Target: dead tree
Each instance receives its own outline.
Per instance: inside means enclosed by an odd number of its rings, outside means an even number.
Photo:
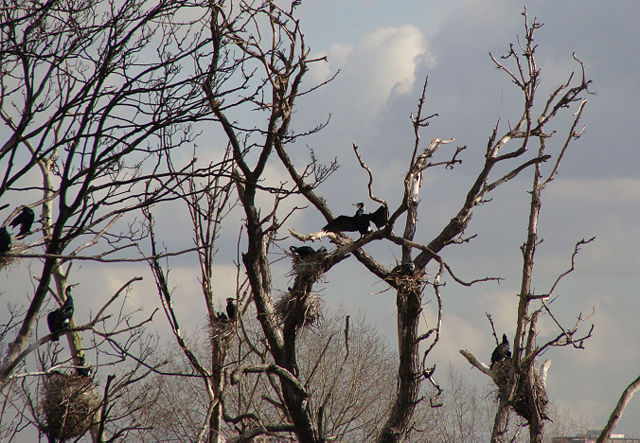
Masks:
[[[596,441],[600,443],[607,441],[611,435],[623,414],[627,405],[638,390],[640,390],[640,377],[638,377],[629,384],[622,394],[618,402],[612,412],[607,423],[601,432]]]
[[[282,324],[273,302],[269,251],[285,216],[278,218],[278,203],[289,195],[302,195],[329,222],[333,217],[327,202],[314,190],[324,178],[314,174],[317,164],[313,161],[302,171],[298,170],[288,152],[288,145],[304,134],[291,133],[290,124],[296,97],[309,92],[300,89],[308,65],[316,61],[308,58],[308,50],[294,14],[295,2],[288,10],[270,2],[256,6],[248,6],[233,11],[234,17],[223,7],[213,6],[210,27],[212,33],[213,55],[203,87],[210,107],[225,133],[233,153],[234,169],[233,177],[245,218],[246,246],[242,259],[253,301],[273,363],[260,369],[279,378],[283,402],[282,406],[300,441],[322,441],[330,436],[324,435],[320,421],[311,416],[307,407],[309,394],[299,380],[296,350],[297,331],[304,322],[300,317],[307,310],[310,291],[317,278],[352,254],[373,274],[395,289],[398,312],[399,365],[397,394],[389,415],[378,437],[378,441],[397,441],[406,436],[411,426],[411,417],[418,401],[421,383],[426,380],[437,386],[433,377],[435,367],[426,365],[428,353],[438,341],[442,306],[440,296],[440,279],[447,275],[459,283],[472,284],[456,276],[439,253],[448,246],[464,242],[464,234],[474,209],[485,201],[491,191],[513,179],[525,169],[535,167],[550,158],[543,152],[528,156],[526,136],[528,111],[515,126],[498,138],[496,128],[487,146],[484,163],[457,212],[434,239],[426,244],[414,243],[420,184],[426,169],[433,167],[452,167],[461,161],[457,157],[464,148],[458,148],[444,161],[433,160],[434,153],[451,140],[435,139],[425,147],[421,146],[420,132],[429,122],[423,110],[426,95],[426,81],[413,122],[415,139],[404,184],[404,196],[398,208],[389,208],[384,199],[373,194],[373,173],[354,147],[363,169],[369,176],[369,196],[388,208],[389,218],[384,227],[355,241],[341,234],[330,236],[338,249],[316,257],[313,273],[298,273],[287,298],[299,315],[289,315]],[[387,267],[363,250],[368,243],[388,241],[401,247],[403,264],[413,263],[414,270],[409,272]],[[418,333],[425,286],[431,286],[439,307],[437,324],[422,336]],[[265,179],[265,169],[270,161],[275,161],[274,154],[289,173],[294,185],[269,186]],[[232,118],[243,106],[263,115],[265,124],[258,128],[246,128]],[[263,190],[274,195],[274,207],[265,210],[256,202],[256,195]],[[393,235],[393,227],[405,213],[406,219],[402,236]],[[433,279],[427,278],[426,268],[433,261],[439,269]],[[496,165],[502,165],[508,172],[495,178],[492,173]],[[296,234],[300,240],[318,239],[318,235]],[[506,147],[513,139],[522,141],[513,150]],[[229,86],[229,80],[239,73],[235,89]],[[261,39],[256,39],[251,32],[260,33]],[[242,96],[234,93],[239,89],[243,90]]]
[[[534,166],[533,183],[530,191],[531,197],[526,239],[522,246],[523,266],[518,308],[516,315],[516,330],[512,357],[495,364],[491,369],[478,361],[468,350],[460,351],[470,363],[492,378],[498,387],[498,406],[491,441],[505,441],[509,412],[513,411],[527,421],[531,442],[542,441],[544,421],[549,418],[546,413],[548,398],[546,390],[546,373],[551,362],[547,360],[538,370],[535,366],[536,360],[550,346],[571,346],[582,349],[585,340],[590,337],[592,328],[582,336],[579,329],[585,319],[580,315],[575,325],[566,328],[554,315],[551,308],[557,296],[555,292],[560,281],[574,270],[576,257],[581,246],[594,240],[578,240],[571,256],[569,269],[558,276],[550,289],[541,295],[532,292],[535,251],[541,241],[538,237],[538,224],[542,202],[542,193],[557,175],[562,160],[571,142],[580,137],[583,131],[579,124],[586,101],[583,95],[587,93],[590,81],[586,78],[583,63],[574,55],[579,71],[570,75],[566,83],[559,85],[549,96],[538,114],[534,114],[534,98],[540,84],[540,72],[535,59],[534,33],[542,26],[535,18],[530,22],[525,10],[524,17],[524,39],[517,46],[511,45],[506,55],[499,60],[491,55],[494,64],[512,80],[522,92],[524,106],[522,115],[513,135],[522,140],[522,149],[535,150],[537,156],[551,161],[550,171],[544,171],[540,162]],[[565,136],[554,154],[550,154],[553,133],[547,129],[549,123],[559,117],[562,111],[571,108],[575,110]],[[560,331],[557,337],[541,345],[536,342],[538,319],[544,314],[549,315]],[[513,67],[508,67],[504,60],[512,62]]]

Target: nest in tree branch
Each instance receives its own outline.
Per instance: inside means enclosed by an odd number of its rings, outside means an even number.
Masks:
[[[414,270],[408,270],[402,265],[397,265],[385,279],[387,282],[395,288],[405,288],[405,292],[420,293],[425,282],[422,278],[422,273]]]
[[[538,370],[532,369],[534,378],[533,383],[528,384],[528,374],[523,372],[518,379],[518,384],[513,398],[510,403],[514,411],[523,418],[528,421],[532,420],[533,415],[537,413],[542,419],[548,419],[546,411],[549,401],[542,375]],[[513,374],[513,366],[509,357],[507,359],[494,363],[492,370],[492,377],[499,389],[499,396],[502,397],[508,396],[510,392],[510,385],[509,381],[514,379]],[[533,397],[533,402],[528,401]],[[532,411],[532,406],[536,409]]]
[[[0,253],[0,269],[6,268],[19,259],[18,257],[8,256],[3,253]],[[8,253],[13,254],[20,254],[28,250],[28,245],[21,243],[13,243],[10,248]]]
[[[275,310],[279,317],[286,323],[294,320],[296,327],[312,326],[322,319],[321,298],[318,294],[295,294],[292,290],[282,296],[275,304]]]
[[[41,406],[44,417],[43,431],[49,436],[61,440],[76,438],[84,434],[94,423],[94,419],[101,403],[101,399],[91,378],[79,375],[64,374],[57,371],[47,375],[44,384],[44,399]]]
[[[235,320],[225,320],[215,318],[210,320],[209,325],[210,340],[221,340],[227,344],[234,330]]]
[[[324,267],[324,259],[327,254],[326,250],[324,248],[312,255],[305,257],[301,257],[296,254],[289,254],[292,258],[292,269],[288,274],[288,276],[292,276],[301,281],[301,283],[310,285],[323,278],[325,270]]]
[[[324,265],[324,259],[327,254],[326,249],[322,248],[317,252],[303,257],[295,253],[291,253],[292,261],[292,270],[288,275],[294,277],[294,286],[275,303],[275,310],[284,323],[293,323],[298,328],[315,324],[322,318],[321,299],[319,295],[310,292],[313,284],[319,280],[323,279],[325,270]]]

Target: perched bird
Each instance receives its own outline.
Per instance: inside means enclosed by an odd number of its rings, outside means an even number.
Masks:
[[[49,313],[47,317],[47,321],[50,332],[54,335],[53,340],[58,341],[62,331],[69,325],[71,317],[73,316],[74,308],[73,300],[71,296],[71,286],[68,286],[65,292],[67,298],[61,307]]]
[[[0,254],[3,253],[8,252],[11,248],[11,237],[6,228],[6,226],[3,226],[0,230]]]
[[[378,229],[382,228],[386,224],[388,220],[388,212],[387,208],[382,204],[377,210],[372,213],[368,214],[369,220],[375,224]]]
[[[230,297],[226,299],[227,303],[226,308],[226,312],[229,320],[235,320],[236,314],[237,308],[236,310],[235,299]]]
[[[395,274],[399,274],[411,276],[415,273],[415,264],[412,262],[406,262],[408,263],[403,263],[398,265],[392,269],[392,273]]]
[[[321,253],[326,253],[327,251],[325,247],[322,247],[316,251],[315,249],[309,246],[303,245],[304,246],[297,247],[291,246],[290,251],[295,255],[303,259],[314,256]]]
[[[218,312],[217,315],[217,320],[224,321],[228,321],[228,319],[227,315],[223,312]]]
[[[93,371],[91,367],[85,366],[83,367],[77,367],[76,370],[77,374],[83,376],[88,377],[92,377],[93,373]]]
[[[23,206],[22,211],[14,218],[10,224],[13,229],[20,224],[20,229],[19,236],[23,237],[29,234],[35,217],[34,211],[30,208],[26,206]]]
[[[492,353],[491,358],[491,368],[497,362],[501,361],[507,358],[511,358],[511,353],[509,349],[509,342],[507,338],[506,334],[503,334],[502,341],[501,343],[497,345],[497,346]]]
[[[322,228],[323,231],[336,233],[341,232],[349,232],[358,231],[362,237],[371,231],[370,222],[373,222],[378,228],[383,227],[387,220],[387,210],[383,205],[379,209],[372,213],[364,213],[365,207],[364,203],[360,202],[353,205],[358,208],[354,216],[341,215],[335,218]]]

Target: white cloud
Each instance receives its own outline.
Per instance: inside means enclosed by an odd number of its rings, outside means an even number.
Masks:
[[[332,44],[327,51],[318,53],[315,57],[327,56],[327,64],[316,64],[312,69],[312,79],[317,82],[326,80],[340,69],[340,74],[328,89],[323,90],[326,98],[333,105],[325,107],[335,113],[358,121],[357,125],[370,123],[373,116],[382,109],[392,95],[410,93],[416,80],[416,71],[419,66],[425,64],[431,66],[435,65],[435,60],[429,50],[429,46],[422,31],[413,25],[380,27],[365,35],[355,44],[340,42]]]

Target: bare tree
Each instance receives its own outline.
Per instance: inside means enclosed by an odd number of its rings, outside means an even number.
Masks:
[[[9,132],[0,150],[3,173],[0,185],[0,198],[20,201],[30,207],[42,206],[42,240],[33,244],[18,244],[6,255],[41,259],[42,267],[29,308],[0,365],[0,386],[4,386],[27,345],[55,274],[59,300],[63,298],[67,273],[60,268],[74,260],[88,259],[103,262],[123,260],[124,251],[142,236],[133,226],[129,232],[116,228],[124,215],[145,206],[174,199],[176,186],[194,172],[188,164],[170,172],[162,169],[158,159],[168,150],[182,146],[192,141],[191,123],[206,118],[210,113],[205,101],[197,94],[198,72],[177,68],[183,61],[198,57],[202,42],[191,34],[191,28],[178,18],[191,11],[188,5],[177,1],[109,3],[94,1],[72,3],[52,1],[42,2],[4,2],[2,9],[2,69],[0,115]],[[42,185],[34,183],[33,174],[40,170]],[[43,248],[40,254],[27,253],[35,247]],[[196,173],[209,174],[211,169],[205,168]],[[3,222],[3,226],[14,216],[17,209]]]
[[[546,399],[543,374],[534,368],[536,358],[551,346],[571,345],[580,348],[589,334],[578,337],[578,327],[564,328],[550,311],[556,285],[572,270],[579,247],[591,240],[577,242],[569,268],[544,295],[530,293],[541,193],[555,177],[569,143],[582,133],[578,128],[588,84],[580,61],[580,73],[553,91],[537,118],[532,113],[539,80],[533,35],[539,24],[525,20],[525,40],[518,49],[512,45],[506,59],[515,62],[515,70],[493,57],[494,63],[523,91],[523,111],[506,130],[494,127],[473,181],[449,220],[429,242],[416,242],[421,184],[425,173],[458,165],[465,147],[450,148],[453,138],[436,137],[426,144],[421,138],[432,117],[426,110],[427,79],[410,120],[414,141],[407,149],[407,165],[397,208],[376,192],[375,173],[354,143],[353,152],[369,182],[366,191],[385,219],[356,239],[339,232],[291,233],[299,242],[328,238],[336,248],[317,250],[308,258],[292,252],[291,286],[278,295],[273,284],[274,261],[282,257],[283,225],[294,212],[309,207],[328,222],[334,220],[330,202],[318,193],[318,185],[329,179],[337,164],[320,165],[314,154],[302,167],[291,149],[300,138],[320,131],[326,123],[295,133],[291,125],[298,98],[326,85],[308,85],[303,81],[310,65],[323,60],[312,57],[295,12],[299,2],[159,1],[63,3],[51,0],[3,7],[1,116],[12,132],[0,149],[0,163],[6,167],[0,187],[0,198],[14,198],[17,192],[34,191],[27,206],[42,206],[43,242],[11,251],[6,257],[36,258],[42,262],[34,295],[25,314],[13,317],[11,342],[0,366],[0,389],[15,380],[15,369],[33,349],[28,344],[53,281],[60,303],[69,283],[70,263],[83,259],[101,262],[143,260],[149,263],[169,326],[189,370],[165,371],[123,346],[113,332],[100,334],[95,327],[102,319],[68,330],[74,367],[84,367],[83,345],[72,331],[90,329],[125,360],[130,358],[146,373],[195,381],[202,389],[198,410],[182,422],[190,439],[217,441],[224,433],[244,440],[260,435],[294,435],[299,441],[317,442],[357,435],[383,442],[403,440],[420,430],[415,418],[419,403],[440,407],[442,390],[430,354],[439,341],[444,308],[441,293],[448,282],[467,286],[497,278],[464,279],[443,259],[443,251],[469,243],[465,233],[474,211],[490,198],[495,189],[512,181],[527,169],[535,171],[528,236],[523,248],[524,264],[513,356],[499,373],[482,364],[468,351],[464,355],[499,385],[500,401],[494,427],[494,440],[501,440],[511,408],[528,422],[532,441],[541,440]],[[304,342],[305,334],[323,315],[317,289],[326,274],[350,255],[395,295],[397,309],[398,367],[387,398],[373,409],[371,398],[362,398],[341,409],[337,398],[348,386],[362,390],[376,364],[362,365],[363,355],[345,322],[343,344],[333,331],[314,342],[321,355],[312,355]],[[169,257],[186,251],[162,251],[153,216],[159,204],[179,201],[188,208],[200,270],[199,276],[207,317],[209,334],[205,358],[185,336],[174,302],[178,294],[169,283]],[[244,219],[239,235],[235,294],[238,314],[225,320],[217,311],[213,292],[215,244],[226,214],[237,203]],[[204,122],[225,134],[221,158],[205,165],[198,164],[195,147],[182,163],[174,153],[194,141],[193,123]],[[571,105],[578,106],[569,132],[555,157],[547,153],[547,125]],[[102,439],[112,403],[134,378],[107,379],[94,440]],[[559,327],[559,336],[540,347],[535,342],[537,318],[547,312]],[[384,244],[400,253],[401,261],[366,251],[372,244]],[[423,305],[432,300],[436,308],[436,321],[421,330]],[[142,210],[145,220],[143,228],[125,217]],[[269,167],[283,169],[288,179],[271,180]],[[40,169],[43,185],[33,186],[29,172]],[[246,313],[255,314],[259,328],[249,328]],[[141,258],[126,256],[130,246],[143,253]],[[133,420],[112,436],[139,426]],[[542,164],[553,159],[550,173],[544,176]],[[43,248],[40,254],[23,253],[36,246]],[[340,362],[352,364],[349,378]],[[315,384],[322,368],[326,383]],[[115,229],[119,222],[128,226],[123,234]],[[150,249],[139,242],[148,235]],[[363,409],[376,412],[360,419]],[[129,412],[141,405],[129,402]]]
[[[432,241],[425,245],[414,242],[421,180],[426,170],[433,167],[452,167],[461,161],[457,158],[464,147],[457,148],[446,160],[433,160],[437,151],[452,140],[435,138],[425,147],[421,147],[421,132],[432,116],[425,116],[426,82],[412,121],[415,137],[404,182],[404,195],[398,208],[393,209],[373,191],[373,174],[354,144],[354,151],[369,179],[369,197],[381,203],[389,215],[384,227],[355,241],[341,234],[295,234],[299,240],[312,240],[328,235],[337,246],[336,250],[321,256],[312,272],[298,272],[289,293],[290,309],[299,314],[286,316],[282,324],[273,302],[271,266],[269,254],[282,222],[288,215],[278,216],[279,203],[293,194],[301,195],[329,221],[333,219],[328,202],[314,191],[322,177],[312,174],[319,169],[313,160],[302,170],[297,169],[287,150],[288,145],[304,134],[292,133],[290,126],[295,100],[313,89],[301,90],[302,79],[313,59],[309,59],[309,50],[294,14],[295,3],[288,9],[270,3],[247,5],[231,12],[219,5],[212,6],[211,23],[213,56],[203,88],[212,111],[222,126],[232,150],[234,166],[234,181],[245,217],[247,249],[242,258],[252,297],[273,363],[262,368],[264,372],[278,377],[283,401],[282,406],[299,439],[305,441],[321,441],[328,438],[318,418],[311,415],[307,406],[312,399],[301,381],[296,343],[313,286],[321,276],[352,253],[374,275],[386,282],[397,293],[399,356],[397,395],[385,424],[376,438],[381,441],[396,441],[406,436],[411,427],[411,417],[418,402],[421,382],[426,380],[438,387],[433,377],[435,367],[427,365],[427,355],[438,341],[442,308],[439,280],[447,274],[460,284],[473,284],[456,276],[439,254],[445,247],[465,242],[463,234],[476,207],[484,202],[491,191],[513,179],[521,172],[550,159],[544,152],[527,157],[526,127],[528,113],[499,139],[496,128],[488,143],[484,163],[457,212]],[[390,269],[363,250],[367,244],[385,240],[402,248],[402,267]],[[422,335],[418,333],[425,286],[432,287],[439,315],[435,326]],[[269,185],[265,175],[266,164],[278,160],[289,174],[294,186]],[[233,117],[248,107],[265,117],[263,127],[240,126]],[[264,189],[275,194],[274,205],[269,208],[260,207],[255,197]],[[406,213],[402,237],[393,233],[393,226]],[[252,73],[236,79],[237,88],[228,86],[232,72]],[[426,278],[426,266],[435,261],[437,270],[433,279]],[[509,172],[494,177],[492,173],[498,163]],[[511,151],[506,147],[511,140],[524,140]],[[321,124],[307,133],[320,129]]]
[[[140,261],[135,246],[146,234],[142,226],[136,223],[132,215],[141,208],[179,198],[186,178],[211,175],[219,166],[213,163],[197,170],[192,160],[169,167],[162,159],[168,152],[192,144],[196,134],[191,125],[209,118],[211,112],[200,91],[201,73],[194,62],[209,51],[206,38],[202,38],[199,14],[204,11],[195,5],[173,0],[120,2],[90,0],[79,2],[5,0],[0,9],[1,34],[0,51],[0,115],[5,127],[0,152],[0,198],[4,202],[19,203],[39,212],[29,232],[14,235],[12,248],[0,257],[2,267],[14,260],[28,260],[34,275],[34,292],[23,315],[12,317],[5,331],[0,376],[0,389],[7,400],[18,380],[28,379],[32,374],[46,377],[57,368],[68,368],[81,375],[89,370],[85,352],[95,351],[93,366],[111,367],[132,357],[141,372],[156,370],[141,332],[154,313],[138,320],[126,309],[112,311],[120,293],[104,300],[92,300],[100,314],[80,326],[73,319],[65,331],[72,359],[59,362],[59,348],[38,349],[55,338],[50,334],[38,339],[36,328],[49,296],[61,304],[73,279],[72,265],[80,261],[104,263]],[[111,380],[103,393],[104,400],[96,412],[104,414],[92,439],[97,440],[108,431],[111,436],[123,435],[128,425],[115,429],[109,425],[120,418],[109,413],[124,389],[144,376],[134,370]],[[19,207],[2,217],[1,227],[6,227],[23,208]],[[82,343],[80,331],[91,331],[90,346]],[[75,303],[86,303],[89,297],[77,297]],[[114,320],[114,330],[104,325]],[[28,360],[35,351],[38,356]]]
[[[558,276],[549,290],[541,294],[532,293],[533,282],[534,256],[540,241],[538,237],[538,224],[542,202],[542,193],[555,178],[569,145],[583,133],[579,122],[587,100],[583,96],[588,90],[589,81],[585,75],[584,66],[574,54],[579,73],[572,73],[566,82],[554,89],[538,114],[534,114],[534,98],[540,84],[540,72],[535,59],[534,33],[542,26],[535,18],[530,22],[525,10],[524,15],[524,37],[519,46],[511,45],[506,55],[499,60],[491,55],[494,64],[510,78],[522,92],[524,106],[521,117],[512,135],[522,140],[522,149],[535,149],[539,158],[552,159],[552,165],[549,171],[543,171],[542,165],[537,163],[534,168],[527,236],[521,248],[523,257],[523,267],[512,356],[494,363],[490,367],[480,362],[468,350],[460,351],[470,363],[492,378],[499,388],[499,406],[496,414],[491,441],[505,441],[509,413],[512,409],[527,422],[531,441],[542,441],[544,421],[549,419],[546,410],[549,399],[546,390],[546,374],[551,362],[547,359],[538,370],[535,366],[537,359],[544,351],[553,346],[570,346],[582,350],[585,340],[590,337],[593,326],[585,334],[579,330],[585,320],[581,314],[573,326],[565,326],[553,315],[552,304],[557,298],[556,290],[562,279],[574,270],[576,257],[581,247],[594,239],[578,241],[571,256],[569,268]],[[563,110],[571,108],[575,109],[564,138],[553,155],[549,154],[554,133],[546,128]],[[558,328],[558,335],[542,345],[536,343],[538,319],[546,313]],[[513,67],[508,67],[503,60],[512,62]],[[497,333],[493,331],[497,343]]]
[[[640,376],[633,381],[627,387],[623,392],[618,402],[612,412],[607,423],[596,440],[599,443],[605,442],[611,435],[622,416],[627,405],[631,400],[634,395],[640,388]]]

